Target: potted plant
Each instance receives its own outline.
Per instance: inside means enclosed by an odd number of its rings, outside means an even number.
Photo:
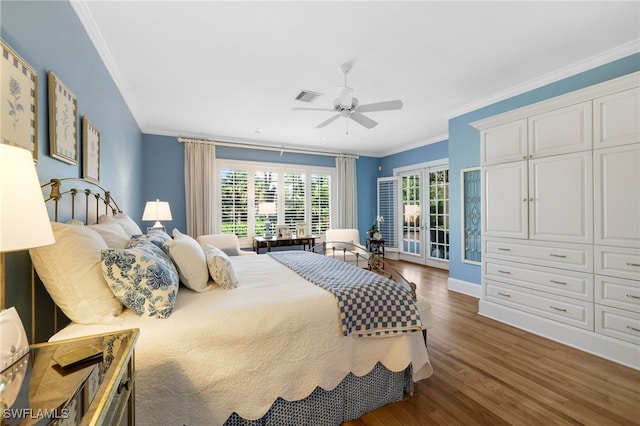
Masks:
[[[367,231],[370,238],[373,239],[375,234],[378,233],[378,226],[376,222],[374,222],[368,230],[369,231]]]

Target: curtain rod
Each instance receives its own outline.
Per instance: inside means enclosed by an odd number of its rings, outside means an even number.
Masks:
[[[331,156],[353,158],[358,159],[360,156],[353,154],[347,154],[332,152],[321,151],[290,148],[280,147],[280,148],[272,146],[255,144],[226,142],[202,139],[189,138],[177,137],[178,142],[183,143],[187,142],[192,143],[207,143],[219,146],[223,146],[250,149],[256,149],[280,152],[281,156],[284,152],[291,153],[297,153],[313,155]]]

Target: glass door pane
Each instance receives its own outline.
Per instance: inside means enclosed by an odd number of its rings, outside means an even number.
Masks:
[[[403,219],[402,234],[402,242],[401,251],[408,254],[421,255],[421,199],[420,194],[421,172],[413,172],[401,176],[402,184]]]
[[[437,171],[429,171],[429,202],[430,206],[429,217],[429,249],[428,258],[447,260],[449,259],[449,170],[439,170]]]

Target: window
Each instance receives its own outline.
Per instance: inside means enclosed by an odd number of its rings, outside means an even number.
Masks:
[[[287,224],[293,232],[296,228],[296,224],[305,223],[308,231],[315,235],[320,235],[331,225],[331,212],[334,177],[334,168],[297,166],[226,160],[218,160],[220,191],[219,190],[220,221],[219,226],[222,232],[236,233],[239,237],[251,238],[255,235],[264,235],[267,218],[272,223],[272,232],[276,224]],[[272,203],[275,207],[275,213],[270,214],[261,213],[260,205],[264,203]]]
[[[284,178],[284,224],[294,224],[307,221],[305,220],[306,195],[305,173],[285,173]]]
[[[229,169],[221,169],[220,176],[221,187],[220,196],[220,211],[221,229],[223,233],[234,233],[239,236],[247,236],[248,206],[248,171]]]
[[[481,178],[480,167],[461,170],[462,176],[463,189],[462,194],[463,228],[464,232],[463,237],[463,262],[478,264],[481,262]]]
[[[330,208],[331,180],[331,175],[325,174],[312,174],[310,179],[311,217],[311,233],[314,235],[320,235],[326,230],[330,228],[331,220]]]
[[[270,222],[272,218],[270,213],[265,213],[260,207],[267,203],[277,206],[278,184],[278,174],[273,172],[258,170],[253,172],[253,191],[255,202],[253,206],[254,218],[254,230],[256,235],[263,235],[265,232],[265,222]],[[236,235],[245,237],[249,234]],[[272,224],[272,231],[275,224]]]

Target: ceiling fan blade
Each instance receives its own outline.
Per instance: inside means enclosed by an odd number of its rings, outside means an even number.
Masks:
[[[378,124],[377,122],[363,115],[358,112],[352,112],[349,116],[350,118],[365,127],[369,129],[370,129],[374,127]]]
[[[357,111],[362,113],[367,112],[382,111],[393,110],[397,110],[403,108],[403,104],[401,100],[395,100],[391,101],[387,101],[375,103],[360,105],[357,107]]]
[[[321,128],[325,127],[333,122],[338,119],[341,115],[342,114],[336,114],[327,120],[323,122],[316,126],[316,128]]]
[[[290,109],[295,110],[305,110],[324,111],[335,111],[335,109],[324,108],[320,108],[302,107],[293,107]]]

